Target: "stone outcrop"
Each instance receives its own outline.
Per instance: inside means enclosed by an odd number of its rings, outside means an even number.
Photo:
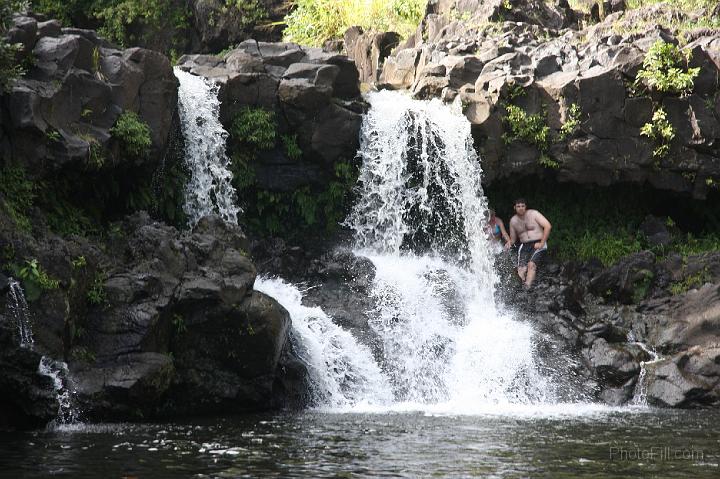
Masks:
[[[7,367],[0,374],[0,381],[18,394],[5,396],[9,412],[21,410],[27,417],[24,425],[43,424],[58,412],[51,386],[37,373],[40,353],[67,360],[73,385],[75,405],[86,419],[100,420],[259,410],[299,401],[305,390],[305,368],[295,359],[288,336],[290,321],[287,311],[271,298],[252,289],[257,270],[247,255],[248,243],[240,229],[213,217],[203,218],[193,230],[183,233],[140,214],[129,217],[122,227],[123,235],[96,249],[85,241],[64,241],[56,238],[36,243],[28,240],[18,247],[18,254],[35,257],[60,284],[59,288],[46,293],[29,305],[36,341],[32,348],[19,348],[16,328],[7,312],[0,318],[0,340],[5,344],[0,362]],[[82,251],[88,266],[72,267],[69,262]],[[60,299],[65,308],[48,313]],[[14,238],[3,236],[3,244],[13,244]],[[84,294],[88,281],[95,295]],[[11,416],[1,415],[0,423],[5,424]]]
[[[10,91],[0,97],[0,155],[6,164],[23,165],[33,176],[54,175],[63,168],[82,169],[108,167],[155,167],[167,146],[177,105],[177,82],[168,59],[160,53],[139,48],[119,50],[91,31],[73,28],[60,28],[57,21],[38,22],[35,18],[19,16],[13,19],[14,27],[9,30],[9,39],[23,44],[20,56],[32,58],[31,65],[26,74],[15,82]],[[128,111],[134,112],[149,126],[152,140],[151,152],[148,156],[134,157],[122,154],[120,145],[111,130],[122,113]],[[109,152],[111,157],[105,159],[102,165],[93,156],[95,149]]]
[[[358,135],[365,104],[359,99],[358,74],[355,64],[344,55],[325,52],[317,48],[306,48],[290,43],[267,43],[247,40],[223,57],[208,55],[186,55],[179,60],[180,68],[220,83],[221,121],[230,128],[235,115],[244,108],[261,108],[275,113],[279,134],[292,133],[297,135],[297,142],[303,153],[301,159],[290,159],[280,147],[263,154],[255,165],[257,187],[279,191],[289,191],[308,185],[323,185],[332,176],[334,163],[353,160],[359,145]]]
[[[690,21],[697,13],[677,11],[658,5],[625,12],[621,2],[607,2],[604,20],[579,31],[578,25],[588,21],[567,7],[554,7],[542,2],[519,2],[498,0],[436,1],[414,35],[387,56],[375,48],[365,48],[382,36],[350,31],[346,50],[364,72],[368,65],[383,65],[378,79],[365,73],[364,78],[381,88],[408,89],[418,98],[441,98],[447,101],[459,100],[470,123],[483,164],[485,185],[503,178],[532,175],[556,177],[559,181],[607,186],[618,183],[650,183],[654,188],[687,194],[702,199],[715,187],[720,171],[720,108],[716,100],[720,75],[720,31],[704,28],[686,34],[690,41],[682,50],[692,55],[688,67],[701,67],[691,95],[649,93],[632,84],[650,46],[659,39],[677,44],[673,32],[652,28],[653,19],[663,15]],[[506,105],[518,105],[527,115],[539,115],[542,125],[549,128],[546,145],[506,136],[511,131]],[[667,155],[654,155],[656,143],[639,132],[658,108],[663,108],[676,132]]]

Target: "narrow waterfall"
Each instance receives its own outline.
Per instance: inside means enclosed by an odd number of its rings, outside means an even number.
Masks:
[[[368,95],[371,109],[363,121],[360,155],[363,162],[358,185],[359,199],[345,223],[355,231],[356,254],[368,257],[376,267],[373,295],[377,306],[370,324],[383,341],[384,358],[382,368],[388,378],[395,401],[427,405],[445,404],[455,410],[470,410],[481,405],[531,403],[552,401],[552,388],[539,372],[533,354],[533,331],[529,325],[515,320],[495,304],[494,291],[497,280],[492,264],[491,248],[483,232],[486,201],[482,192],[480,163],[473,148],[469,122],[461,113],[459,105],[447,106],[438,100],[416,101],[400,93],[384,91]]]
[[[350,333],[333,323],[331,319],[321,308],[302,306],[302,293],[298,288],[279,279],[258,277],[254,288],[274,298],[288,310],[292,319],[293,334],[299,339],[296,345],[298,355],[308,368],[311,390],[311,405],[329,408],[345,408],[359,403],[368,404],[388,404],[392,401],[389,386],[368,348],[358,343]]]
[[[201,217],[211,214],[217,214],[227,222],[237,224],[237,216],[241,209],[237,205],[235,192],[231,183],[232,174],[229,170],[230,161],[224,151],[228,135],[219,120],[220,103],[217,96],[219,86],[206,79],[183,71],[176,67],[174,71],[180,83],[178,94],[179,115],[185,140],[185,160],[192,175],[186,187],[184,210],[192,227]]]
[[[59,406],[57,416],[50,425],[51,428],[60,425],[75,423],[79,421],[80,412],[73,402],[74,391],[66,362],[55,360],[46,356],[42,356],[39,363],[37,373],[52,379],[54,389]],[[31,316],[22,288],[19,282],[10,277],[10,288],[7,294],[7,303],[6,307],[10,317],[16,322],[18,329],[18,338],[21,347],[34,349],[34,343]]]
[[[647,406],[647,387],[646,383],[647,369],[647,365],[660,361],[663,359],[654,349],[650,349],[645,343],[636,340],[632,332],[628,334],[628,342],[629,342],[638,346],[652,358],[648,361],[640,361],[640,371],[634,391],[632,401],[629,403],[635,406]]]
[[[15,322],[17,326],[20,345],[24,347],[32,347],[34,342],[30,315],[27,303],[21,286],[19,282],[13,278],[9,278],[9,290],[7,294],[7,301],[6,306],[8,314]]]
[[[57,361],[43,355],[38,368],[38,373],[51,378],[58,403],[58,410],[56,418],[48,425],[51,429],[61,425],[74,424],[80,421],[80,410],[75,406],[73,398],[75,394],[72,381],[69,376],[69,371],[66,363],[62,361]]]

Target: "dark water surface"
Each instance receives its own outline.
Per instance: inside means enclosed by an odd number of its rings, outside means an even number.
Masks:
[[[548,414],[459,416],[393,412],[377,414],[305,412],[202,419],[162,424],[133,424],[87,425],[59,430],[0,435],[0,478],[66,477],[72,478],[269,477],[536,477],[559,478],[584,477],[611,478],[644,477],[683,478],[720,478],[720,411],[605,410],[566,414],[563,410]]]

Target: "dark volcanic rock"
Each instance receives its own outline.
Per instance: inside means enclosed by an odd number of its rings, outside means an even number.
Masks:
[[[87,405],[85,412],[93,417],[114,417],[132,414],[138,410],[148,414],[169,415],[183,413],[224,412],[272,407],[276,403],[273,392],[280,357],[287,344],[289,319],[286,311],[272,299],[252,290],[256,268],[247,256],[247,241],[239,229],[212,217],[203,218],[191,232],[182,235],[170,227],[152,222],[143,214],[128,219],[123,263],[117,265],[103,281],[107,302],[90,311],[83,325],[87,333],[73,347],[82,347],[95,358],[94,364],[71,364],[71,371],[78,371],[78,395]]]
[[[0,154],[8,164],[23,164],[33,177],[52,176],[63,168],[84,169],[93,167],[94,150],[99,147],[113,158],[105,159],[105,165],[136,167],[146,162],[152,167],[166,149],[177,104],[177,82],[168,59],[163,54],[139,48],[119,50],[98,37],[93,31],[67,28],[58,31],[56,22],[44,22],[38,30],[33,19],[18,16],[14,20],[18,32],[25,32],[33,38],[23,43],[26,53],[33,56],[33,62],[25,75],[14,83],[9,92],[0,98],[0,137],[13,140],[0,142]],[[135,112],[150,128],[152,146],[150,155],[138,158],[118,153],[119,145],[111,130],[124,110]]]
[[[325,52],[317,48],[307,48],[291,43],[269,43],[246,40],[222,58],[205,55],[190,55],[180,58],[180,67],[194,74],[204,76],[220,83],[221,121],[229,126],[238,112],[245,107],[261,108],[275,112],[279,133],[291,132],[297,135],[297,142],[303,154],[299,159],[289,159],[283,151],[275,150],[259,155],[254,165],[258,187],[278,191],[289,191],[311,185],[323,185],[335,175],[333,167],[337,162],[351,161],[355,156],[359,143],[359,130],[365,105],[359,99],[358,72],[353,62],[343,55]]]
[[[604,19],[581,30],[577,24],[586,22],[566,5],[555,7],[545,2],[531,1],[474,0],[433,2],[415,35],[400,45],[382,63],[382,73],[362,76],[380,88],[409,89],[417,99],[441,98],[447,102],[460,98],[466,118],[472,123],[475,143],[483,160],[484,184],[492,184],[496,179],[532,175],[550,175],[563,182],[606,186],[618,183],[650,183],[654,188],[687,194],[704,200],[720,172],[719,114],[715,100],[720,72],[720,34],[711,28],[697,31],[683,50],[692,55],[688,66],[701,68],[691,95],[666,94],[631,87],[649,48],[658,40],[676,43],[681,34],[658,28],[637,33],[636,24],[646,24],[649,18],[664,18],[667,24],[682,19],[692,22],[694,13],[656,5],[626,11],[623,2],[604,2]],[[518,140],[506,144],[501,137],[510,130],[503,105],[513,103],[529,114],[539,114],[549,130],[550,145],[543,153],[533,144]],[[652,155],[656,143],[639,132],[661,105],[676,132],[668,155],[663,158]],[[376,36],[350,29],[345,45],[363,73],[381,56],[363,46]],[[624,28],[633,33],[617,34]],[[555,163],[540,160],[550,157]]]

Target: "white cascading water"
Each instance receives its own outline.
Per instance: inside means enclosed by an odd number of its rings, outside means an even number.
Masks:
[[[27,303],[21,286],[19,282],[13,278],[9,278],[9,290],[7,294],[7,300],[6,307],[9,315],[15,322],[17,326],[20,345],[23,347],[32,347],[34,342],[30,315]]]
[[[653,364],[662,360],[663,359],[654,349],[650,349],[645,343],[636,340],[632,332],[630,332],[627,339],[629,343],[634,344],[638,346],[652,358],[648,361],[640,361],[640,371],[634,391],[632,400],[630,401],[630,405],[643,407],[648,405],[647,396],[647,387],[646,383],[647,369],[647,364]]]
[[[360,156],[363,162],[359,180],[358,201],[345,223],[355,231],[356,254],[368,257],[377,267],[373,293],[377,306],[371,325],[382,338],[384,353],[383,370],[388,374],[396,401],[431,405],[444,404],[454,410],[470,410],[482,405],[544,402],[553,399],[550,387],[539,373],[533,355],[532,330],[528,324],[516,321],[495,305],[494,289],[497,282],[490,245],[484,233],[486,202],[482,192],[480,163],[473,147],[469,121],[462,115],[459,104],[448,106],[438,100],[416,101],[400,93],[384,91],[368,95],[372,110],[365,116],[362,128]]]
[[[490,245],[483,232],[486,206],[480,183],[481,169],[471,141],[470,126],[457,107],[450,107],[436,100],[428,102],[415,101],[399,93],[382,92],[369,95],[372,108],[363,121],[360,155],[363,161],[359,182],[359,200],[345,223],[355,231],[356,254],[370,258],[376,269],[372,294],[376,308],[370,312],[370,324],[382,343],[382,359],[378,365],[370,351],[334,323],[321,309],[304,307],[300,290],[279,280],[259,279],[255,287],[275,298],[290,311],[300,355],[308,366],[316,406],[338,410],[401,410],[416,409],[472,413],[494,411],[553,400],[553,393],[534,362],[532,329],[496,307],[493,290],[497,282]]]
[[[62,361],[57,361],[46,356],[42,356],[39,363],[37,373],[51,378],[58,403],[58,414],[48,427],[53,428],[62,425],[78,423],[80,411],[75,407],[73,400],[74,391],[72,387],[72,382],[69,377],[69,371],[66,363]],[[18,339],[21,347],[34,349],[34,344],[31,315],[20,283],[12,278],[9,278],[9,288],[6,306],[8,315],[16,322],[18,330]]]
[[[75,393],[69,375],[69,371],[66,363],[62,361],[57,361],[43,355],[38,368],[38,373],[51,378],[58,403],[58,410],[56,418],[47,426],[52,429],[62,425],[75,424],[79,421],[80,412],[74,403],[73,397]]]
[[[308,368],[311,390],[310,404],[327,408],[345,408],[357,404],[389,404],[392,399],[388,383],[367,347],[360,345],[350,333],[333,323],[332,319],[319,307],[307,307],[302,304],[302,292],[296,287],[285,282],[281,279],[258,277],[254,288],[274,298],[287,309],[292,319],[293,334],[299,339],[296,345],[298,355],[304,362]]]
[[[219,86],[202,77],[190,74],[176,67],[174,72],[179,81],[178,100],[179,112],[185,144],[185,160],[191,173],[191,177],[186,185],[184,210],[188,218],[190,226],[194,226],[201,217],[212,214],[218,215],[226,222],[237,224],[237,216],[241,209],[237,205],[235,190],[231,184],[232,174],[229,170],[230,161],[225,153],[227,134],[219,120],[220,103],[217,96]]]

